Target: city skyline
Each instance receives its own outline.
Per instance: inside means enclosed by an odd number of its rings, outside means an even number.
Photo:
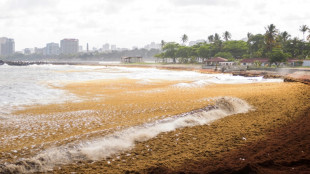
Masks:
[[[57,0],[48,0],[44,1],[36,0],[0,0],[0,32],[2,36],[15,39],[17,52],[25,48],[44,47],[46,43],[57,42],[64,38],[78,38],[83,48],[88,42],[93,47],[101,48],[104,43],[108,43],[123,48],[142,47],[152,42],[158,43],[162,40],[180,42],[182,34],[187,34],[190,41],[202,39],[207,39],[208,36],[217,32],[221,35],[226,30],[232,34],[232,39],[239,40],[246,37],[246,33],[250,32],[254,34],[260,33],[264,33],[266,26],[272,23],[276,25],[281,31],[288,31],[292,36],[302,38],[302,34],[299,30],[299,26],[310,23],[310,13],[307,8],[310,4],[310,2],[305,0],[287,1],[289,0],[276,0],[271,2],[266,0],[252,0],[248,1],[234,0],[224,0],[220,1],[210,0],[160,0],[155,2],[148,0],[133,0],[129,1],[121,0],[110,1],[104,0],[79,1],[67,0],[63,1]]]

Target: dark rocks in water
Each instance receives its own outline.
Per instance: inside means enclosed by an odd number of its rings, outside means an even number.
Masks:
[[[30,62],[16,61],[9,61],[5,63],[12,66],[25,66],[30,65]]]
[[[6,63],[7,65],[14,66],[23,66],[34,65],[34,64],[38,65],[47,64],[47,62],[35,62],[21,61],[7,61],[2,63]]]
[[[0,65],[3,65],[4,63],[4,61],[0,60]]]

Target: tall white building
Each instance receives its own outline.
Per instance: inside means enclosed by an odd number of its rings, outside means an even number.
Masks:
[[[40,48],[35,47],[34,49],[34,53],[37,54],[43,55],[41,54],[46,55],[47,55],[47,54],[46,50],[47,51],[46,47]]]
[[[103,45],[102,50],[102,51],[106,52],[104,51],[109,51],[110,49],[110,45],[107,43]]]
[[[62,54],[75,54],[79,52],[79,40],[77,39],[64,39],[60,41],[60,50]]]
[[[81,44],[79,47],[79,52],[83,52],[83,46]]]
[[[156,44],[155,42],[151,42],[150,44],[144,46],[144,48],[149,50],[154,49],[161,49],[161,44]]]
[[[0,55],[9,55],[14,54],[15,50],[15,44],[14,39],[3,37],[1,37],[0,40]]]
[[[23,52],[23,54],[28,55],[32,54],[33,52],[34,51],[30,48],[25,48]]]
[[[60,48],[58,43],[48,43],[47,45],[46,43],[46,48],[45,48],[46,50],[45,51],[46,55],[59,55],[60,51]]]
[[[111,50],[114,50],[112,51],[116,50],[117,50],[117,49],[116,45],[111,45]]]

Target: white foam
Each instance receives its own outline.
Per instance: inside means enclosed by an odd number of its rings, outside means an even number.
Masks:
[[[77,160],[99,160],[124,151],[129,150],[138,142],[146,141],[157,136],[160,133],[173,131],[179,128],[190,127],[200,125],[210,124],[212,122],[230,115],[240,113],[245,113],[252,109],[252,107],[242,100],[237,98],[227,97],[216,97],[218,98],[205,99],[214,101],[215,105],[214,109],[210,110],[203,109],[168,118],[145,124],[140,126],[132,127],[92,141],[87,141],[76,144],[71,144],[66,146],[49,149],[32,158],[27,159],[23,159],[15,164],[10,164],[0,167],[0,172],[12,171],[16,171],[24,173],[29,172],[43,172],[52,169],[53,166],[60,164],[67,164]]]
[[[205,80],[197,80],[199,81],[195,81],[190,83],[180,83],[173,85],[173,87],[184,88],[190,88],[199,87],[203,87],[211,83]]]

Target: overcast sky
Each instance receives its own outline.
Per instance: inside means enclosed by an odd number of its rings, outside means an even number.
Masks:
[[[310,0],[0,0],[0,37],[9,37],[15,39],[16,49],[17,51],[25,48],[44,47],[46,43],[53,42],[59,43],[62,38],[76,38],[80,40],[80,44],[85,49],[87,43],[92,47],[101,47],[105,43],[115,44],[119,47],[124,47],[131,48],[135,46],[141,47],[153,41],[158,43],[162,40],[180,42],[181,34],[188,34],[189,40],[206,39],[208,36],[217,32],[221,35],[226,30],[232,34],[232,39],[241,39],[246,37],[247,31],[255,34],[260,33],[264,33],[266,26],[272,23],[281,31],[288,31],[292,36],[303,37],[299,31],[299,27],[305,24],[310,26]]]

